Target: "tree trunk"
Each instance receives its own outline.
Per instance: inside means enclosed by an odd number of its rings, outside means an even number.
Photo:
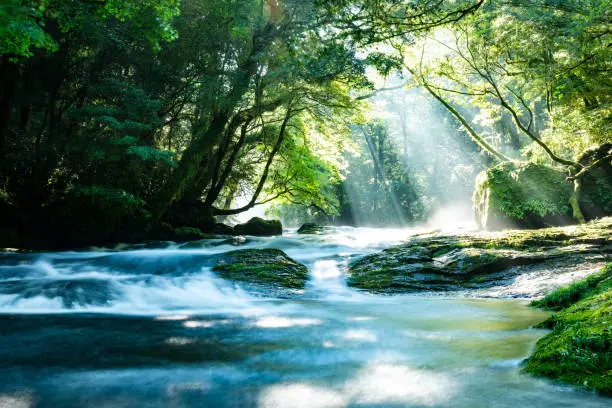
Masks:
[[[580,178],[578,178],[573,181],[574,187],[573,192],[570,198],[569,202],[573,212],[573,216],[580,224],[584,224],[586,222],[583,214],[580,208],[580,201],[582,185],[582,182]]]
[[[204,159],[211,160],[215,146],[220,140],[236,107],[247,92],[252,78],[257,72],[258,63],[256,58],[275,37],[277,33],[273,25],[267,24],[257,31],[253,36],[253,46],[239,65],[228,95],[225,99],[223,108],[217,111],[213,116],[208,128],[190,144],[180,160],[178,167],[156,196],[151,200],[150,207],[152,218],[152,222],[156,222],[170,206],[174,200],[181,196],[192,183],[197,176],[203,174],[199,171]],[[210,182],[211,172],[205,172],[202,179],[198,180],[200,185],[207,186]]]
[[[471,127],[470,125],[456,109],[445,100],[426,83],[422,83],[429,93],[441,103],[464,128],[476,143],[495,158],[500,161],[509,161],[510,159],[494,148]]]
[[[281,125],[277,140],[269,156],[263,171],[262,175],[254,193],[249,203],[246,205],[237,209],[230,209],[224,210],[213,208],[213,215],[234,215],[248,210],[258,205],[257,200],[262,191],[268,176],[270,168],[277,154],[281,147],[285,137],[286,129],[292,114],[291,107],[288,107],[285,116]]]

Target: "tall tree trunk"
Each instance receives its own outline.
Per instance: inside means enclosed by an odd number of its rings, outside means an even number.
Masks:
[[[156,222],[170,206],[174,200],[180,197],[198,176],[203,174],[199,170],[204,160],[212,160],[214,147],[218,144],[235,109],[248,90],[252,77],[256,75],[258,66],[256,58],[276,36],[275,26],[271,24],[266,24],[253,35],[253,44],[249,52],[242,61],[239,66],[229,93],[226,98],[224,106],[214,114],[207,129],[199,135],[194,135],[195,139],[184,152],[177,168],[159,192],[150,202],[150,208],[152,216],[152,222]],[[211,173],[205,172],[202,179],[198,180],[200,185],[207,186],[210,182]]]

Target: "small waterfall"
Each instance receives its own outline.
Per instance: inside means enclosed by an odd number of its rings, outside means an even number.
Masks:
[[[326,259],[315,261],[311,268],[311,278],[309,285],[313,294],[318,297],[330,299],[343,299],[352,298],[359,295],[359,293],[349,288],[346,284],[344,275],[344,271],[347,265],[346,261],[342,261]]]

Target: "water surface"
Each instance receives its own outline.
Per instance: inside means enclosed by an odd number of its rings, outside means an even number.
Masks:
[[[452,407],[609,407],[609,399],[521,374],[519,365],[546,331],[530,328],[548,315],[526,307],[526,301],[514,299],[472,299],[454,295],[438,296],[413,295],[397,296],[368,295],[345,287],[342,275],[347,262],[361,255],[398,243],[416,231],[337,228],[322,236],[300,236],[290,233],[281,238],[251,238],[243,248],[279,248],[310,267],[311,278],[305,290],[286,300],[261,290],[255,291],[218,278],[211,271],[211,255],[237,248],[229,241],[211,241],[181,245],[171,243],[56,253],[25,254],[5,253],[0,258],[0,407],[418,407],[429,406]]]

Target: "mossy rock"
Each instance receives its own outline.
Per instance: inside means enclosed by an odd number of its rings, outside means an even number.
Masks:
[[[173,240],[177,242],[183,242],[200,240],[207,239],[216,239],[220,237],[210,234],[203,233],[200,229],[192,227],[181,227],[174,229]]]
[[[558,312],[541,325],[553,330],[537,342],[534,353],[527,359],[524,369],[528,373],[541,376],[595,390],[603,394],[612,395],[612,264],[608,264],[601,272],[569,286],[554,291],[541,300],[532,303],[533,306],[547,308]]]
[[[493,230],[516,227],[525,228],[541,228],[551,226],[567,225],[572,222],[569,200],[572,193],[572,184],[566,181],[567,174],[565,170],[534,163],[505,162],[488,169],[478,176],[476,182],[476,189],[473,197],[476,219],[479,226],[484,229]]]
[[[350,264],[347,274],[347,283],[351,286],[375,292],[445,291],[486,288],[493,286],[506,279],[513,279],[528,268],[554,269],[568,265],[575,265],[594,257],[610,258],[612,254],[612,218],[606,218],[579,226],[558,227],[536,230],[508,230],[501,232],[487,232],[442,236],[414,236],[406,243],[361,258]]]
[[[325,228],[315,223],[304,223],[297,231],[298,234],[321,234],[323,231],[324,229]]]
[[[612,215],[612,162],[607,162],[594,169],[584,177],[580,203],[581,209],[586,219],[590,219]],[[612,144],[608,143],[585,151],[578,160],[583,165],[587,165],[612,153]]]
[[[259,217],[255,217],[250,219],[247,223],[241,224],[234,226],[234,230],[235,234],[240,235],[267,236],[282,235],[282,223],[278,220],[265,220]]]
[[[213,270],[219,273],[221,277],[234,280],[248,282],[258,284],[271,284],[274,286],[293,289],[302,289],[305,285],[308,275],[306,266],[299,263],[287,256],[283,251],[276,249],[247,249],[245,250],[238,250],[225,253],[218,258]]]

